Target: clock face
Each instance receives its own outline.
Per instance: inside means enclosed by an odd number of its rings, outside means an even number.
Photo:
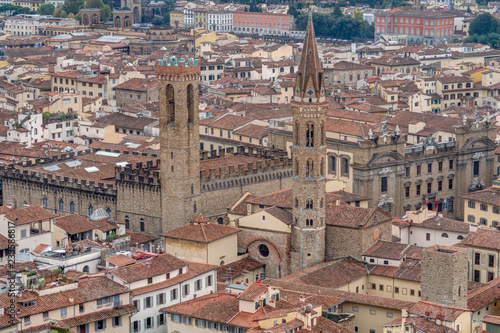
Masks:
[[[308,96],[312,96],[314,94],[314,90],[311,88],[309,88],[306,92]]]

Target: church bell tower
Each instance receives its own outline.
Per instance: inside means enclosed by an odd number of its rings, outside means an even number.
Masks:
[[[187,224],[195,215],[199,214],[200,182],[198,102],[198,85],[200,74],[200,63],[195,59],[173,58],[156,61],[156,72],[159,82],[161,175],[162,232]]]
[[[325,210],[326,180],[325,176],[326,136],[325,124],[328,104],[325,98],[324,79],[318,54],[311,12],[309,12],[309,17],[300,64],[298,69],[292,105],[293,119],[293,144],[292,148],[293,172],[293,182],[292,189],[294,201],[293,214],[293,223],[291,239],[292,263],[292,272],[307,268],[325,261]]]

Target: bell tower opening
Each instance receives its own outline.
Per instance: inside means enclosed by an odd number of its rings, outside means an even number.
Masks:
[[[193,123],[193,121],[195,114],[193,99],[194,99],[193,85],[191,84],[190,83],[187,87],[187,110],[188,116],[187,121],[188,125],[194,124]]]
[[[167,116],[167,123],[170,124],[175,124],[175,101],[174,90],[173,86],[169,84],[166,88],[166,93],[167,97],[166,98],[168,102],[166,106],[167,110],[166,112]]]

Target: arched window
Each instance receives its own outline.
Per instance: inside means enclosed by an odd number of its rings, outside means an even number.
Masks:
[[[461,235],[460,235],[456,238],[459,240],[463,240],[465,238]]]
[[[94,211],[93,205],[91,203],[88,208],[88,216],[92,215]]]
[[[306,219],[306,226],[312,226],[313,224],[313,219]]]
[[[36,136],[38,133],[38,129],[36,128],[34,128],[33,134]]]
[[[334,156],[330,156],[328,157],[329,163],[329,172],[335,174],[336,172],[336,157]]]
[[[175,106],[174,89],[172,85],[167,85],[166,89],[167,109],[167,123],[175,124]]]
[[[44,208],[48,208],[48,200],[46,196],[44,196],[42,200],[42,207]]]
[[[442,233],[441,237],[444,238],[448,238],[449,237],[447,233]]]
[[[295,198],[295,207],[298,207],[299,205],[298,198]]]
[[[187,108],[188,114],[187,123],[189,124],[193,124],[194,122],[195,113],[194,106],[194,97],[195,99],[193,86],[194,85],[190,84],[187,87]]]
[[[112,216],[112,212],[110,208],[108,206],[106,209],[106,214],[109,215],[107,216],[111,218]]]
[[[217,220],[218,224],[223,224],[223,218],[221,217],[220,216]]]
[[[128,216],[129,215],[125,216],[125,226],[128,231],[130,228],[130,221]]]
[[[306,177],[314,177],[314,171],[313,173],[314,164],[312,160],[308,160],[306,166]]]
[[[314,200],[308,199],[306,203],[306,209],[313,209],[313,201]]]
[[[320,166],[320,176],[324,176],[324,168],[325,166],[324,159],[322,156]]]
[[[140,230],[141,232],[145,232],[145,225],[144,220],[142,217],[140,220]]]
[[[307,125],[306,136],[306,146],[311,147],[315,146],[314,145],[314,126],[313,124],[309,124]]]
[[[89,271],[89,267],[90,266],[86,265],[84,266],[82,271],[88,273]]]
[[[75,212],[75,204],[72,200],[70,203],[70,213],[74,214]]]
[[[60,211],[64,211],[64,202],[62,198],[59,200],[58,209]]]
[[[324,206],[324,200],[322,197],[320,203],[320,208],[323,208]]]

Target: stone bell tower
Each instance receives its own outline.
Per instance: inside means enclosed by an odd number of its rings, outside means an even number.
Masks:
[[[292,189],[294,199],[293,216],[293,225],[291,239],[292,261],[292,272],[300,270],[320,263],[325,260],[325,209],[326,181],[325,174],[326,140],[325,124],[326,120],[327,104],[325,97],[324,79],[318,54],[311,12],[310,13],[300,64],[298,69],[292,105],[293,117],[293,144],[292,149],[293,171],[294,175]]]
[[[166,231],[187,224],[193,217],[199,213],[200,183],[198,101],[198,85],[200,74],[200,65],[197,59],[172,58],[156,61],[156,74],[159,79],[160,131],[161,159],[161,185],[162,207],[162,230]]]

